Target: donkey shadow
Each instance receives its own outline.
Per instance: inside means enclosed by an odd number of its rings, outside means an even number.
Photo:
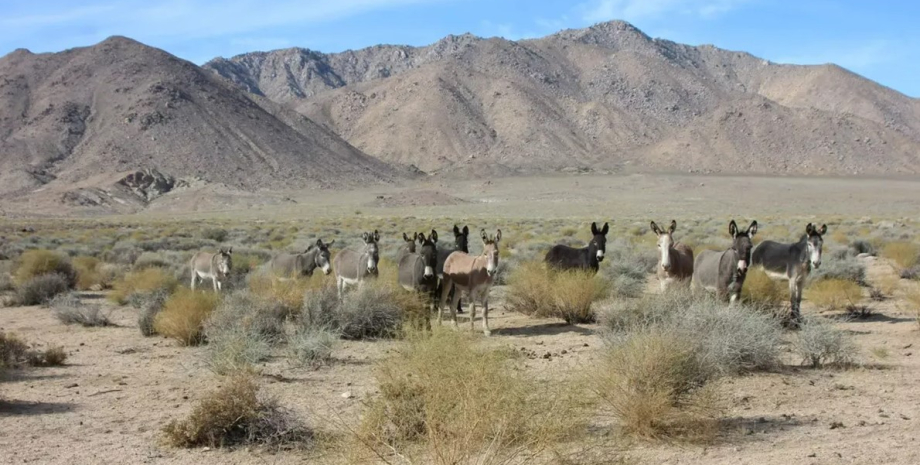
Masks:
[[[596,334],[593,330],[561,322],[554,322],[535,325],[519,327],[500,328],[493,330],[493,334],[508,336],[530,337],[547,336],[554,336],[569,333],[574,333],[584,336],[588,336]]]
[[[45,402],[35,402],[12,400],[0,400],[0,417],[9,416],[28,416],[48,414],[57,414],[70,412],[75,410],[75,404],[69,403]]]

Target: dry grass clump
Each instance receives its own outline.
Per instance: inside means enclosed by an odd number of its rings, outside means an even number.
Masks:
[[[155,332],[164,336],[175,339],[182,345],[196,345],[202,342],[203,330],[204,323],[217,306],[219,302],[219,296],[213,293],[192,291],[186,288],[182,288],[167,299],[162,310],[155,316],[153,325]]]
[[[647,327],[628,334],[605,351],[598,365],[592,370],[591,387],[625,434],[648,439],[678,439],[696,442],[711,442],[718,432],[718,419],[721,413],[721,400],[714,389],[707,385],[713,379],[700,358],[692,337],[658,327]]]
[[[42,276],[54,274],[60,275],[66,282],[68,288],[73,288],[76,283],[76,273],[68,256],[49,250],[39,249],[37,250],[27,250],[19,257],[14,275],[15,282],[19,285],[23,285],[35,278]]]
[[[146,295],[162,292],[170,293],[179,285],[174,276],[162,269],[158,268],[147,268],[142,270],[127,273],[123,278],[115,283],[113,292],[110,294],[109,298],[120,305],[131,303],[138,307],[142,304]]]
[[[568,324],[593,322],[596,318],[592,308],[593,303],[605,297],[608,292],[608,282],[592,273],[577,271],[560,272],[549,270],[540,262],[528,262],[518,267],[509,278],[507,305],[509,309],[528,315],[543,318],[554,317],[564,319]]]
[[[744,281],[744,285],[742,289],[742,299],[746,302],[756,305],[766,307],[776,307],[782,304],[789,296],[788,288],[785,284],[770,278],[762,268],[758,267],[749,270]]]
[[[100,261],[94,257],[86,256],[78,256],[73,258],[72,262],[76,273],[76,289],[81,290],[87,290],[100,289],[104,288],[107,283],[105,277],[100,269]]]
[[[250,275],[248,279],[249,290],[256,296],[264,300],[276,302],[284,307],[288,313],[295,315],[300,313],[306,292],[323,286],[327,281],[324,277],[318,276],[308,278],[282,279],[273,276],[269,273],[256,273]]]
[[[287,339],[287,346],[290,360],[293,365],[305,367],[314,367],[328,363],[332,360],[332,352],[339,342],[340,334],[334,330],[322,327],[315,327],[308,325],[300,325]]]
[[[226,380],[223,386],[203,397],[193,409],[189,417],[181,421],[173,420],[163,428],[166,440],[171,446],[188,448],[205,446],[210,447],[230,447],[238,445],[251,445],[275,447],[309,447],[313,441],[313,433],[273,399],[259,397],[259,387],[251,376],[238,375]]]
[[[63,323],[68,325],[73,324],[78,324],[85,327],[97,327],[108,326],[112,324],[107,314],[103,313],[99,305],[93,304],[87,304],[83,302],[73,293],[58,295],[50,303],[51,309],[57,319]]]
[[[326,326],[339,331],[342,337],[348,339],[366,339],[398,337],[406,314],[419,314],[419,302],[407,297],[407,293],[392,285],[374,281],[346,293],[340,303],[335,308],[330,321],[324,322]]]
[[[831,278],[818,281],[814,283],[805,290],[805,297],[819,307],[824,309],[833,310],[845,309],[850,306],[855,306],[858,302],[862,300],[862,288],[857,284],[851,281]]]
[[[4,369],[17,368],[23,366],[43,367],[63,365],[66,360],[67,355],[63,348],[59,346],[55,346],[42,350],[32,349],[26,342],[14,335],[0,331],[0,374]]]
[[[920,245],[911,242],[898,241],[885,244],[881,252],[881,256],[892,261],[899,270],[907,270],[913,268],[920,260]]]
[[[838,257],[832,256],[825,260],[820,268],[812,270],[808,278],[808,282],[815,282],[827,279],[835,279],[851,281],[862,286],[866,286],[866,266],[856,257],[849,255]]]
[[[288,312],[279,304],[261,299],[246,290],[233,293],[223,298],[205,324],[204,333],[208,341],[207,353],[209,365],[217,374],[226,374],[239,370],[248,370],[255,364],[265,360],[270,356],[272,347],[283,340],[285,319]]]
[[[148,337],[157,334],[154,325],[156,316],[163,308],[167,299],[169,298],[169,293],[165,291],[159,291],[147,294],[143,294],[143,299],[135,299],[138,303],[140,310],[138,321],[139,330],[143,336]]]
[[[796,338],[793,343],[793,349],[802,359],[803,364],[807,364],[815,368],[826,366],[847,366],[852,364],[858,351],[857,346],[845,332],[834,327],[830,321],[822,317],[816,316],[807,316],[803,319]]]
[[[56,296],[68,292],[71,288],[67,277],[57,273],[52,273],[35,276],[19,286],[16,295],[16,303],[20,305],[43,305],[48,303]]]
[[[476,347],[470,337],[462,333],[436,328],[428,338],[414,332],[396,355],[380,363],[375,373],[380,393],[369,401],[358,432],[360,451],[376,457],[386,457],[395,454],[410,458],[413,463],[454,464],[463,463],[531,463],[531,459],[554,449],[560,442],[585,432],[589,413],[577,399],[576,386],[568,385],[564,391],[553,392],[553,386],[530,379],[513,367],[509,351],[487,350]],[[355,463],[370,457],[352,457]]]

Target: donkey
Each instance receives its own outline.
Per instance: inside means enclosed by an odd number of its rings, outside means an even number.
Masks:
[[[771,241],[763,241],[752,252],[752,265],[758,265],[762,266],[767,275],[774,279],[788,281],[789,285],[791,309],[793,322],[797,322],[800,317],[800,307],[804,282],[812,268],[819,268],[822,260],[823,236],[828,229],[825,223],[819,229],[811,223],[807,223],[805,233],[797,243],[788,244]]]
[[[481,256],[472,256],[467,253],[458,251],[452,253],[446,260],[444,264],[440,308],[443,307],[451,291],[455,291],[450,308],[451,316],[454,326],[457,326],[456,308],[462,292],[467,293],[470,303],[470,327],[472,332],[476,315],[476,300],[482,301],[483,309],[483,334],[489,336],[491,332],[488,326],[489,292],[498,271],[499,253],[498,245],[501,239],[501,230],[499,229],[494,237],[488,237],[484,228],[480,233],[485,248]],[[440,324],[442,313],[439,309],[438,316],[438,321]]]
[[[553,246],[547,253],[545,257],[545,261],[549,267],[559,270],[567,270],[578,269],[587,271],[592,269],[595,274],[599,268],[599,264],[604,258],[606,246],[606,235],[610,229],[606,222],[602,229],[598,230],[597,225],[594,221],[591,225],[591,232],[593,237],[587,246],[582,248],[575,248],[560,244]]]
[[[416,253],[416,240],[418,239],[419,233],[416,232],[411,239],[406,233],[403,233],[403,237],[404,243],[397,251],[396,258],[396,263],[399,263],[404,256],[411,253],[412,254]]]
[[[693,275],[694,263],[693,250],[688,246],[680,243],[674,244],[673,234],[678,224],[673,219],[668,230],[661,230],[653,220],[650,224],[651,229],[658,237],[659,259],[657,273],[661,291],[665,292],[671,283],[678,282],[685,285],[689,285]]]
[[[194,255],[190,261],[191,277],[191,290],[195,290],[197,281],[207,278],[211,279],[215,292],[221,290],[224,282],[230,274],[232,267],[232,246],[226,249],[220,248],[216,253],[204,252],[199,252]]]
[[[755,235],[758,227],[757,222],[753,221],[745,231],[739,231],[736,222],[732,219],[729,225],[729,232],[733,239],[732,246],[724,252],[704,250],[695,258],[692,280],[693,291],[704,289],[710,292],[715,292],[718,298],[723,300],[728,296],[730,303],[734,303],[740,296],[748,267],[751,262],[752,244],[751,238]]]
[[[456,251],[460,251],[465,253],[469,253],[468,241],[469,233],[470,232],[468,226],[464,226],[461,230],[456,224],[453,226],[454,242],[454,247],[438,248],[437,264],[436,271],[439,281],[439,289],[442,285],[443,275],[443,269],[444,263],[449,255]],[[456,310],[458,313],[462,313],[462,302],[458,299]]]
[[[333,268],[336,276],[339,298],[343,297],[347,285],[359,284],[368,279],[375,279],[378,275],[379,254],[378,250],[379,232],[375,229],[373,233],[363,233],[362,238],[365,244],[363,250],[359,252],[348,249],[340,251],[333,260]]]
[[[335,243],[335,240],[328,243],[323,243],[321,239],[317,239],[316,243],[310,245],[304,252],[294,254],[283,252],[273,257],[269,265],[271,272],[277,276],[286,279],[297,276],[310,277],[317,268],[321,269],[324,275],[328,275],[331,271],[329,247]]]
[[[423,233],[416,233],[415,236],[420,246],[418,253],[408,253],[402,256],[397,264],[398,268],[398,283],[407,290],[429,295],[430,311],[435,310],[438,287],[438,279],[435,271],[437,262],[437,247],[438,235],[436,231],[432,230],[430,235],[426,238]]]

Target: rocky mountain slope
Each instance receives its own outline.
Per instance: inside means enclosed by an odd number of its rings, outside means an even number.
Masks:
[[[138,180],[156,187],[183,185],[163,179],[222,184],[232,188],[252,190],[263,188],[325,188],[394,181],[403,174],[347,143],[333,132],[289,108],[241,90],[197,66],[156,49],[122,37],[114,37],[90,47],[37,55],[22,49],[0,58],[0,195],[13,197],[38,191],[60,191],[60,202],[82,205],[112,202],[113,189],[135,194],[144,202],[150,194],[136,185]]]
[[[694,47],[651,38],[625,22],[614,21],[579,30],[567,30],[541,39],[518,41],[452,35],[427,47],[381,46],[329,55],[299,48],[255,53],[208,62],[205,67],[248,91],[294,109],[329,128],[360,149],[385,161],[412,164],[431,172],[456,172],[471,175],[581,168],[787,174],[891,174],[920,172],[920,102],[833,65],[799,66],[774,64],[744,53],[703,46]]]

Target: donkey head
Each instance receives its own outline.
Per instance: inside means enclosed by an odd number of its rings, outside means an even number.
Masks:
[[[751,239],[756,233],[758,225],[756,220],[752,222],[746,230],[742,232],[738,228],[734,220],[730,220],[729,231],[733,241],[731,249],[735,251],[738,257],[737,269],[741,273],[745,273],[751,261],[751,255],[753,247]]]
[[[671,268],[670,251],[674,248],[673,233],[676,229],[676,221],[672,220],[669,229],[665,230],[660,229],[657,224],[653,221],[650,222],[651,231],[655,233],[658,237],[659,259],[659,266],[665,271],[669,271]]]
[[[221,276],[226,276],[230,273],[232,266],[232,261],[231,257],[232,251],[232,246],[227,248],[219,248],[218,252],[215,256],[216,263],[217,267],[217,271]]]
[[[453,231],[455,239],[455,250],[461,251],[465,253],[469,253],[468,241],[469,231],[468,225],[463,227],[462,231],[454,224]]]
[[[406,233],[403,233],[403,238],[406,247],[409,253],[416,253],[416,246],[415,241],[419,238],[419,233],[414,233],[414,235],[411,239]]]
[[[599,262],[603,261],[606,249],[606,235],[609,230],[609,225],[605,221],[603,228],[599,230],[597,226],[596,222],[592,222],[591,227],[592,238],[588,248],[596,251],[596,257]]]
[[[420,246],[419,254],[423,259],[425,265],[424,272],[424,278],[430,278],[434,276],[437,263],[437,248],[436,244],[438,240],[438,236],[436,231],[432,230],[430,235],[426,238],[423,233],[417,233],[416,236]]]
[[[315,248],[316,252],[314,256],[314,265],[322,269],[323,273],[327,275],[331,272],[330,255],[329,247],[334,244],[335,240],[328,243],[323,243],[321,239],[317,239],[316,243],[308,247],[305,253],[309,252]]]
[[[364,253],[367,257],[367,271],[373,274],[377,274],[377,267],[379,260],[378,242],[379,240],[379,231],[376,230],[372,233],[363,233],[362,237],[365,243]]]
[[[823,224],[820,229],[815,227],[812,223],[808,223],[806,227],[806,233],[807,237],[806,241],[807,253],[809,257],[810,263],[813,268],[819,268],[822,260],[823,236],[827,230],[826,224]]]
[[[483,255],[487,256],[487,262],[486,269],[488,276],[493,277],[498,272],[499,254],[498,245],[501,239],[501,230],[498,228],[496,235],[491,237],[487,235],[485,229],[481,229],[481,236],[484,246]]]

